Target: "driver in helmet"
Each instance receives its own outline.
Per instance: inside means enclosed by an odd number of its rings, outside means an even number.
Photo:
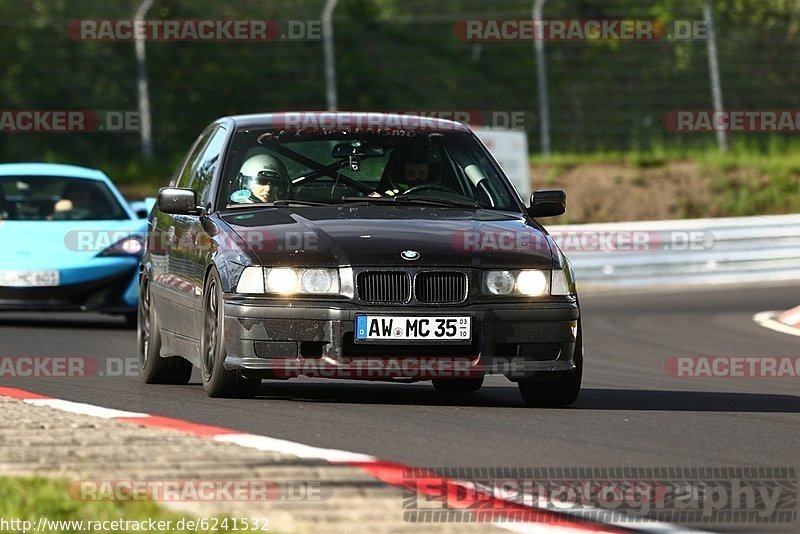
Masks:
[[[260,154],[248,158],[241,167],[239,174],[240,188],[232,193],[230,198],[233,202],[242,203],[261,203],[272,202],[282,198],[287,194],[289,182],[287,166],[279,159],[269,154]]]
[[[427,147],[399,147],[392,153],[386,174],[379,184],[377,189],[369,196],[392,196],[404,193],[412,188],[427,184],[435,184],[439,182],[435,178],[435,165]]]

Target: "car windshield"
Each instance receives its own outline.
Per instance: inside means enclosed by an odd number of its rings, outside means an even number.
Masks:
[[[62,177],[38,176],[0,176],[0,220],[24,220],[31,221],[54,220],[116,220],[130,218],[106,184],[100,181]]]
[[[519,211],[512,188],[492,163],[487,153],[469,132],[430,133],[386,132],[357,133],[345,132],[320,134],[275,132],[263,129],[237,132],[229,148],[220,193],[219,204],[231,208],[253,204],[294,203],[302,205],[372,202],[425,203],[434,205]]]

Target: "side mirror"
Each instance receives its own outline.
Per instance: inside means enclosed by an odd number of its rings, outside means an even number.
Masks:
[[[566,193],[562,190],[536,190],[531,196],[530,206],[528,210],[529,214],[534,217],[545,217],[556,216],[564,214],[566,210]]]
[[[166,187],[160,189],[157,198],[157,205],[159,210],[164,213],[176,215],[200,215],[203,211],[202,207],[197,206],[196,192],[191,189],[185,188],[176,188]]]

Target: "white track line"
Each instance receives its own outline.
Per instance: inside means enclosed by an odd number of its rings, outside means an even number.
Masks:
[[[682,534],[686,533],[701,534],[707,531],[693,529],[670,523],[644,517],[632,516],[616,511],[585,505],[575,504],[572,508],[558,510],[561,514],[579,519],[587,520],[593,523],[600,524],[651,534]],[[524,499],[504,496],[499,488],[494,490],[484,486],[456,480],[455,482],[482,489],[484,493],[492,493],[497,497],[511,502],[522,503]],[[494,522],[496,526],[522,534],[529,532],[537,532],[533,530],[526,530],[529,525],[540,526],[536,523],[516,523],[520,527],[517,531],[513,522]],[[536,509],[548,510],[547,507],[540,508],[532,507]]]
[[[72,413],[93,416],[105,419],[126,418],[142,418],[149,417],[149,414],[134,412],[123,411],[94,405],[69,401],[58,399],[45,398],[43,399],[26,399],[22,402],[38,406],[44,406]]]
[[[321,448],[281,439],[252,434],[223,434],[211,438],[216,442],[233,443],[245,447],[256,449],[262,451],[282,453],[308,459],[322,459],[332,463],[353,462],[376,462],[376,458],[368,455],[341,450]]]
[[[552,533],[559,534],[568,534],[585,533],[585,530],[551,524],[524,523],[506,522],[491,522],[493,526],[519,534],[548,534]]]
[[[758,312],[753,316],[753,320],[758,324],[763,327],[782,333],[796,336],[800,336],[800,328],[794,327],[779,321],[776,318],[783,312],[771,311]]]

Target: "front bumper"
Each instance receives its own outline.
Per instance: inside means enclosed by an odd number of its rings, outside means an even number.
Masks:
[[[502,374],[511,379],[557,377],[559,373],[573,369],[579,314],[579,307],[573,299],[556,302],[463,305],[456,307],[367,307],[341,302],[270,302],[234,297],[225,300],[226,369],[242,370],[245,375],[272,378],[289,378],[302,375],[338,378],[425,380],[433,378],[465,378],[489,374]],[[392,344],[354,343],[353,334],[356,315],[364,313],[394,315],[470,315],[472,319],[472,339],[470,343]]]
[[[129,313],[137,309],[138,301],[138,258],[120,258],[99,267],[76,268],[60,270],[63,284],[53,287],[0,287],[0,311],[96,311],[106,313]]]

